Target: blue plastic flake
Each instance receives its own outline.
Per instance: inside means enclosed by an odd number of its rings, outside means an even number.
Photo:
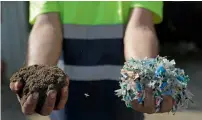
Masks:
[[[162,95],[172,95],[172,90],[169,90],[164,92],[163,91]]]
[[[161,91],[162,90],[167,86],[167,82],[162,82],[161,86],[160,87]]]
[[[139,98],[138,99],[138,103],[141,104],[142,104],[143,100],[143,98],[141,97]]]
[[[141,87],[141,86],[137,81],[136,84],[136,88],[138,92],[142,90]]]
[[[180,76],[177,76],[177,79],[182,82],[184,81],[184,77]]]
[[[139,60],[131,59],[125,62],[125,63],[121,71],[121,75],[122,75],[120,83],[120,89],[119,89],[115,91],[118,96],[123,98],[121,99],[126,102],[125,103],[127,107],[131,107],[131,103],[133,100],[137,100],[140,105],[144,102],[144,88],[148,86],[152,88],[153,90],[153,94],[155,99],[156,107],[156,112],[158,112],[159,111],[161,107],[161,103],[163,99],[162,95],[169,95],[173,97],[175,105],[174,103],[173,107],[172,112],[176,112],[179,108],[185,108],[189,105],[187,104],[190,100],[192,102],[192,95],[187,88],[188,81],[190,80],[188,75],[185,74],[184,70],[177,68],[175,68],[175,61],[173,60],[169,61],[164,57],[157,56],[159,57],[157,57],[153,59],[149,59],[145,58],[144,60]],[[134,76],[138,76],[139,77],[134,77]]]
[[[156,76],[162,76],[166,71],[164,67],[163,66],[159,66],[156,70],[155,72]]]

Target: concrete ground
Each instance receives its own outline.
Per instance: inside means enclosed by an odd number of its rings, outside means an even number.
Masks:
[[[186,111],[182,111],[177,113],[174,115],[166,113],[164,114],[146,115],[146,120],[191,120],[191,119],[196,120],[202,120],[202,94],[201,96],[202,88],[202,60],[199,55],[194,58],[190,59],[190,57],[187,57],[183,60],[181,60],[177,61],[177,63],[180,67],[184,68],[186,72],[190,75],[191,79],[190,83],[189,88],[195,96],[194,95],[194,99],[195,103],[190,105],[188,109]],[[12,94],[7,86],[3,85],[2,85],[1,89],[2,97],[1,95],[2,101],[1,106],[2,104],[1,110],[1,114],[2,120],[26,120],[20,110],[20,107],[14,94]],[[30,120],[30,119],[35,120],[48,120],[48,118],[35,115],[36,116],[29,116],[29,119],[27,117],[27,120]]]

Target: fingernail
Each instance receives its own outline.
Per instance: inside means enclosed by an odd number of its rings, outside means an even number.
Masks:
[[[15,90],[18,90],[18,84],[20,83],[17,82],[15,83],[14,84]]]
[[[15,83],[10,83],[10,89],[13,90],[14,84]]]
[[[16,90],[18,90],[22,87],[22,83],[20,82],[15,82],[14,85]]]
[[[68,92],[68,87],[67,86],[63,88],[65,94],[66,93]]]
[[[53,100],[56,96],[56,92],[52,90],[50,91],[49,92],[50,96]]]
[[[33,99],[36,99],[34,100],[38,99],[39,93],[33,93]]]

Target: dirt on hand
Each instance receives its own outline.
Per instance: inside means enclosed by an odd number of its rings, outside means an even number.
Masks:
[[[18,72],[14,73],[12,77],[10,78],[10,82],[22,82],[24,86],[22,90],[19,92],[19,96],[21,100],[21,102],[22,106],[30,94],[37,92],[39,93],[39,97],[37,106],[35,110],[36,113],[40,113],[41,110],[47,96],[47,92],[50,90],[56,90],[57,92],[57,98],[55,106],[56,105],[57,105],[60,99],[61,92],[61,88],[62,88],[68,85],[68,83],[66,80],[66,75],[61,69],[56,66],[35,65],[27,67],[22,67]]]

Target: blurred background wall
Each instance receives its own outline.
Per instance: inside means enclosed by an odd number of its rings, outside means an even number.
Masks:
[[[5,73],[7,77],[11,76],[13,72],[15,72],[23,63],[25,59],[26,48],[29,29],[28,22],[28,4],[27,2],[17,1],[11,1],[13,2],[7,1],[3,1],[5,2],[1,2],[2,9],[1,14],[2,12],[1,35],[1,58],[6,64],[6,71]]]
[[[12,93],[11,92],[8,86],[9,81],[8,79],[12,74],[14,72],[21,67],[25,59],[26,47],[29,29],[28,22],[28,7],[26,2],[18,1],[4,1],[2,2],[1,3],[1,60],[3,60],[5,64],[5,66],[1,66],[5,71],[5,75],[1,74],[4,76],[2,80],[4,80],[3,81],[1,85],[1,119],[4,120],[25,120],[25,116],[22,114],[20,106],[18,102],[17,101],[16,96]]]

